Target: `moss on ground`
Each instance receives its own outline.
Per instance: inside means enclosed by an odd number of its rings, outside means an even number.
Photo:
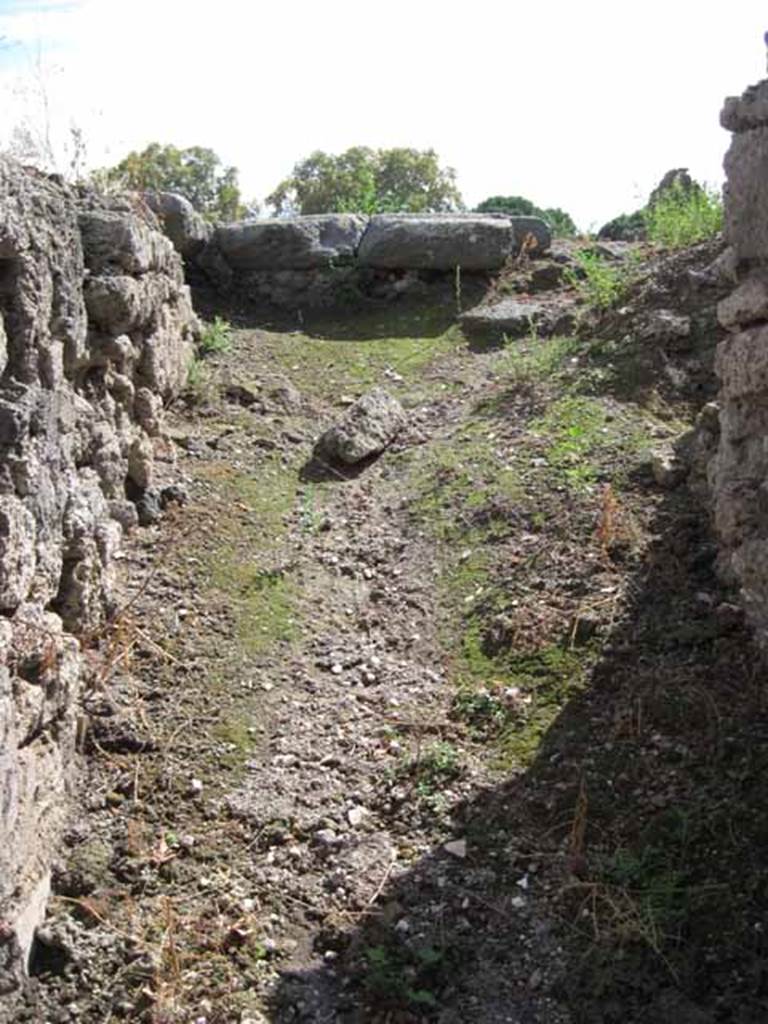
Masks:
[[[327,338],[300,333],[281,334],[273,333],[261,335],[258,341],[276,368],[282,370],[300,390],[310,395],[322,398],[337,397],[347,391],[356,393],[376,384],[384,384],[393,392],[403,392],[420,373],[439,356],[454,352],[464,346],[464,340],[457,327],[450,327],[439,334],[425,333],[411,336],[377,336],[366,339],[363,324],[358,339],[342,340],[333,337],[333,329],[329,327]]]
[[[284,521],[295,503],[298,483],[296,467],[285,467],[277,457],[258,467],[257,475],[250,476],[220,462],[207,467],[203,472],[216,485],[218,494],[216,542],[207,553],[207,563],[212,586],[226,596],[235,618],[239,643],[248,655],[258,654],[278,643],[290,641],[296,635],[296,587],[282,565],[276,563],[286,528]]]
[[[611,404],[602,399],[578,395],[567,395],[553,401],[544,414],[531,423],[531,430],[546,441],[542,454],[558,477],[575,490],[588,486],[610,473],[611,482],[617,484],[629,465],[636,463],[639,454],[651,444],[647,418],[626,408],[619,411]]]

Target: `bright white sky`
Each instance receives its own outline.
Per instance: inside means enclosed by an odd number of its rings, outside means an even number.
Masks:
[[[619,0],[473,0],[472,4],[437,0],[145,0],[0,0],[0,33],[9,44],[0,49],[1,135],[19,118],[42,120],[42,92],[47,95],[54,138],[62,139],[72,121],[85,132],[91,166],[110,164],[152,141],[212,147],[226,163],[238,166],[243,195],[262,200],[299,160],[318,148],[337,153],[352,145],[434,147],[443,163],[454,167],[468,206],[494,194],[520,194],[543,206],[562,206],[585,229],[639,206],[667,169],[685,165],[697,179],[720,185],[728,135],[717,124],[723,97],[741,92],[767,72],[763,32],[768,26],[765,0],[647,0],[641,5]]]

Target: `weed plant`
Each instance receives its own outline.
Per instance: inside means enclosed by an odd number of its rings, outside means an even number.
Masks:
[[[214,320],[205,327],[199,343],[198,349],[200,356],[206,356],[211,354],[228,352],[232,346],[232,328],[228,321],[216,315]]]
[[[678,183],[663,193],[645,212],[646,229],[648,240],[656,244],[670,248],[682,248],[707,239],[721,231],[723,222],[723,202],[718,191],[708,188],[685,189]]]
[[[586,249],[578,252],[575,256],[579,269],[567,268],[564,279],[575,288],[588,307],[599,310],[608,309],[619,301],[627,288],[629,276],[627,269],[619,264],[609,263],[597,251]]]

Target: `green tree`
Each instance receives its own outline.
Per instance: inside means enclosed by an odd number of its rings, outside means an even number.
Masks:
[[[560,208],[540,208],[531,201],[521,196],[494,196],[485,200],[476,207],[476,212],[487,213],[505,213],[509,215],[539,217],[545,220],[550,226],[554,235],[558,237],[574,237],[577,233],[577,228],[571,216]]]
[[[505,213],[510,215],[531,216],[537,215],[538,209],[531,201],[520,196],[494,196],[485,200],[476,207],[476,212],[485,213]]]
[[[169,191],[184,195],[198,211],[209,219],[217,221],[230,221],[245,214],[237,181],[237,170],[233,167],[223,167],[219,158],[213,150],[201,147],[178,148],[174,146],[152,143],[141,152],[130,152],[120,163],[104,172],[107,180],[136,191]]]
[[[455,173],[451,168],[440,168],[437,155],[433,150],[420,151],[412,148],[372,149],[365,147],[352,147],[343,153],[335,155],[317,151],[295,165],[291,176],[281,182],[267,200],[277,215],[290,213],[311,214],[337,212],[355,212],[371,214],[381,212],[447,212],[462,208],[462,200],[455,181]]]

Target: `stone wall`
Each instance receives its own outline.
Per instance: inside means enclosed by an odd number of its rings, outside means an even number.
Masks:
[[[713,495],[716,527],[722,547],[721,566],[726,577],[739,586],[746,612],[762,646],[768,650],[768,79],[747,90],[742,97],[727,99],[721,117],[722,126],[734,133],[726,158],[725,236],[730,247],[728,258],[735,285],[732,294],[721,302],[717,311],[721,324],[730,332],[718,349],[716,367],[720,383],[719,441],[708,471]]]
[[[345,301],[351,294],[392,298],[418,285],[424,276],[454,275],[457,268],[470,275],[497,271],[524,246],[530,254],[541,254],[550,247],[551,233],[547,225],[539,218],[473,214],[397,215],[364,216],[351,214],[331,214],[239,222],[209,229],[182,197],[163,192],[146,198],[163,220],[166,232],[184,258],[192,280],[203,280],[219,291],[235,292],[255,302],[283,307],[322,306]]]
[[[123,530],[137,521],[136,507],[127,497],[139,498],[153,478],[153,445],[160,429],[163,405],[183,384],[198,329],[179,257],[149,209],[136,198],[106,200],[0,158],[0,993],[13,984],[47,898],[50,865],[65,818],[73,771],[78,692],[81,679],[80,644],[76,638],[99,628],[112,605],[112,568]]]

